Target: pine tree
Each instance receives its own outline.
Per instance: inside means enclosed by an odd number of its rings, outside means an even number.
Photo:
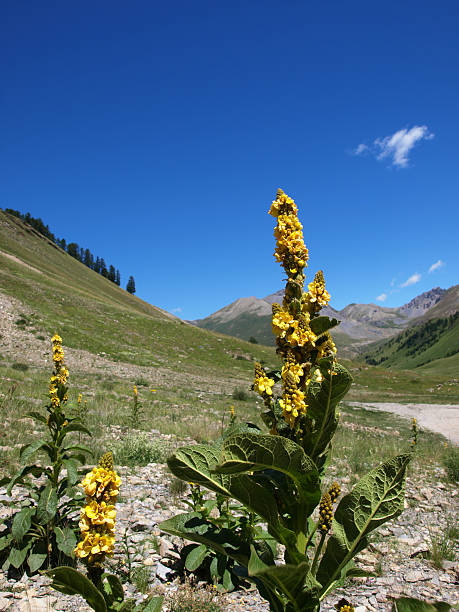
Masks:
[[[86,267],[91,267],[91,254],[89,249],[85,249],[84,254],[84,265],[88,266]]]
[[[101,269],[101,264],[100,259],[97,255],[96,261],[94,265],[94,271],[97,271],[95,272],[100,273]]]
[[[115,269],[113,265],[110,265],[108,275],[108,279],[113,282],[115,282],[116,278],[116,273]]]
[[[67,247],[67,252],[73,257],[77,259],[79,259],[79,247],[77,243],[72,243],[69,243]]]
[[[120,273],[118,269],[116,271],[116,279],[115,281],[118,286],[120,286],[121,282],[120,277]]]
[[[105,262],[103,258],[101,258],[100,263],[100,271],[101,275],[107,278],[108,276],[108,270]]]
[[[136,291],[135,285],[135,281],[133,276],[130,276],[126,287],[126,291],[130,293],[130,294],[134,294]]]

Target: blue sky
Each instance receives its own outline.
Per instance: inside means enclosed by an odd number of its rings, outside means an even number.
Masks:
[[[39,3],[9,0],[0,7],[1,90],[0,95],[0,208],[11,207],[43,218],[55,234],[88,248],[120,269],[124,287],[129,274],[135,275],[138,296],[188,319],[203,317],[244,295],[264,296],[284,286],[282,270],[272,257],[274,220],[266,214],[278,186],[297,201],[310,255],[308,277],[323,267],[334,307],[341,308],[351,302],[374,302],[389,306],[400,305],[433,286],[448,287],[458,282],[459,100],[459,7],[456,0],[441,2],[308,2],[300,0],[233,2],[62,2]]]

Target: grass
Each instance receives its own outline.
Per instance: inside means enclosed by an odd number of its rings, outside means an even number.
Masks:
[[[459,451],[457,447],[450,447],[443,453],[442,460],[448,478],[451,483],[455,483],[459,481]]]
[[[459,528],[454,516],[449,516],[446,521],[446,525],[437,532],[431,530],[429,531],[430,541],[430,557],[433,564],[437,569],[442,569],[444,560],[451,561],[456,561],[456,554],[455,550],[459,537]]]
[[[195,588],[188,580],[184,584],[179,586],[176,592],[170,595],[166,598],[165,605],[169,612],[224,612],[225,609],[220,601],[220,598],[216,591],[210,587],[204,588]]]

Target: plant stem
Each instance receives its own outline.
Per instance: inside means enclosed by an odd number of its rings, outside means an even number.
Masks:
[[[327,533],[326,532],[322,532],[318,547],[317,547],[314,558],[311,570],[311,574],[314,575],[316,571],[320,555],[321,552],[324,544]]]

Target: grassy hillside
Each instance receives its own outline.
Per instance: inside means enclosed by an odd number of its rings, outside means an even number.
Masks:
[[[63,338],[65,346],[103,356],[115,361],[145,366],[170,368],[190,375],[205,371],[209,377],[236,378],[251,374],[253,358],[274,362],[274,349],[255,345],[232,338],[221,337],[186,323],[130,294],[76,260],[20,220],[0,211],[0,292],[18,301],[15,324],[36,340],[47,339],[57,330]]]
[[[375,347],[364,355],[368,364],[375,365],[381,365],[385,367],[414,368],[427,365],[440,359],[455,357],[459,352],[459,311],[449,317],[433,319],[410,328],[393,338]]]

